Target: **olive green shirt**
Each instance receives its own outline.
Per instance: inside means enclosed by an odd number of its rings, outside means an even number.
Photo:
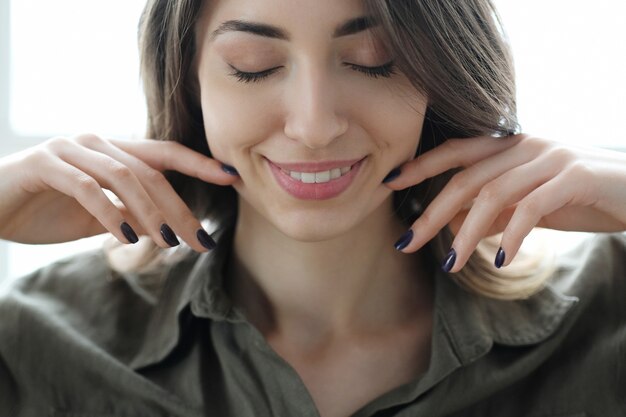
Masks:
[[[319,415],[310,394],[295,370],[270,347],[264,338],[231,303],[222,282],[232,245],[230,234],[218,237],[219,247],[212,253],[196,254],[152,276],[113,273],[99,250],[65,259],[18,280],[0,300],[0,417],[176,417],[180,416],[291,417],[314,417]],[[524,301],[497,301],[467,293],[441,271],[435,277],[435,305],[430,364],[426,373],[364,405],[352,416],[402,416],[601,417],[626,416],[626,234],[597,235],[561,261],[547,288]]]

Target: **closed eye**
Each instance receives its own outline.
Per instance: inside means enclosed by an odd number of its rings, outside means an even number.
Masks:
[[[383,65],[375,67],[360,66],[355,64],[345,63],[344,65],[354,70],[373,78],[377,78],[381,77],[388,78],[395,74],[395,65],[393,61],[391,61]],[[239,70],[231,65],[230,66],[233,71],[230,75],[236,78],[240,82],[246,83],[259,82],[271,75],[283,67],[276,67],[258,72],[244,72]]]

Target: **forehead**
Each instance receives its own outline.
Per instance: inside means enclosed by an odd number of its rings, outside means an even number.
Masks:
[[[291,41],[310,36],[324,36],[332,38],[342,34],[337,31],[341,29],[349,31],[343,35],[361,30],[365,20],[355,21],[354,18],[366,18],[366,13],[362,0],[213,0],[204,2],[197,28],[197,33],[205,39],[226,34],[238,34],[247,33],[235,25],[224,25],[225,22],[239,21],[261,23],[281,30],[274,31],[273,38]],[[353,19],[351,28],[340,26]],[[264,33],[268,37],[268,30]]]

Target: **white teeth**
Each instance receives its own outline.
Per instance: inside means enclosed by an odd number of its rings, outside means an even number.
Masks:
[[[319,172],[315,174],[315,182],[318,183],[324,183],[330,181],[331,173],[331,171],[322,171],[324,172]]]
[[[352,167],[348,166],[348,167],[337,168],[330,170],[312,173],[305,173],[293,171],[289,171],[281,169],[284,173],[290,176],[294,179],[302,182],[310,184],[315,183],[325,183],[340,177],[344,175],[350,171]]]
[[[316,173],[301,173],[301,181],[304,183],[315,183],[316,175]]]

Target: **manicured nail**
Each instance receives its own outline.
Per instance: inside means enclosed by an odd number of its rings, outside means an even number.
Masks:
[[[409,230],[409,231],[402,235],[398,241],[394,244],[395,248],[399,251],[407,247],[412,240],[414,236],[414,234],[413,230]]]
[[[237,170],[233,167],[229,165],[222,163],[222,170],[227,173],[234,176],[239,176],[239,174]]]
[[[392,181],[396,179],[396,178],[400,176],[401,172],[400,168],[395,168],[383,179],[383,183],[387,183]]]
[[[442,270],[447,273],[448,272],[452,269],[456,261],[457,254],[454,248],[452,248],[444,260],[442,264]]]
[[[201,244],[204,247],[209,250],[214,250],[217,245],[213,238],[203,229],[198,229],[197,233],[196,234],[198,240]]]
[[[495,259],[494,264],[496,267],[497,268],[501,268],[504,263],[506,256],[505,252],[501,246],[497,252]]]
[[[128,241],[133,244],[137,243],[139,239],[137,235],[131,226],[126,222],[122,222],[120,227],[122,232]]]
[[[180,243],[172,229],[166,224],[165,223],[161,225],[160,230],[162,236],[166,243],[173,247],[179,245]]]

